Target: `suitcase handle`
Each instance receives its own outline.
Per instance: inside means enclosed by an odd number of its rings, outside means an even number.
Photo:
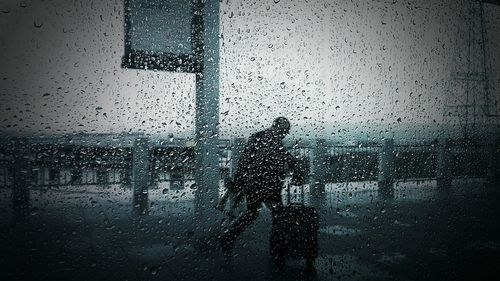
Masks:
[[[291,183],[287,183],[286,189],[287,193],[287,205],[298,205],[305,206],[305,200],[304,185],[300,185],[300,203],[292,202],[291,201]]]

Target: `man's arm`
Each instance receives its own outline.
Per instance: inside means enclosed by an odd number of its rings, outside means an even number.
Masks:
[[[306,173],[306,168],[300,160],[292,155],[287,151],[283,151],[285,152],[284,156],[285,161],[287,164],[292,174],[292,184],[295,185],[301,185],[305,183]]]

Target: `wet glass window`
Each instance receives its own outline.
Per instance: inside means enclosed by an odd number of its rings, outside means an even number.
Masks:
[[[77,1],[56,0],[48,1],[0,1],[0,251],[0,264],[6,279],[139,280],[322,280],[483,279],[498,272],[499,238],[500,104],[500,1],[493,0],[376,1],[298,0],[153,0]]]

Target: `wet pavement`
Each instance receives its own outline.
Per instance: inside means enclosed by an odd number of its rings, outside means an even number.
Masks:
[[[153,190],[150,195],[152,206],[149,216],[139,217],[132,212],[130,190],[121,186],[99,187],[73,187],[31,191],[32,204],[29,217],[23,222],[14,223],[12,219],[9,190],[0,191],[1,221],[1,268],[6,280],[417,280],[492,280],[490,274],[500,274],[500,200],[500,189],[480,180],[454,181],[454,187],[448,190],[437,190],[432,182],[411,182],[398,184],[394,199],[379,198],[374,182],[328,185],[327,206],[320,212],[319,255],[315,264],[316,271],[307,270],[303,261],[288,260],[283,269],[278,269],[269,257],[270,212],[264,208],[256,222],[245,231],[237,242],[231,262],[227,262],[215,243],[206,245],[197,238],[192,198],[185,195],[166,194],[160,190]]]

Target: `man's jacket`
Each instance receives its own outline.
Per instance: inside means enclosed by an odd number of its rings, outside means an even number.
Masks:
[[[281,190],[283,183],[288,171],[293,171],[296,166],[296,159],[289,153],[285,149],[280,138],[274,134],[273,130],[267,129],[250,136],[246,145],[240,157],[235,175],[235,182],[247,194],[259,190],[267,190],[271,191]]]

